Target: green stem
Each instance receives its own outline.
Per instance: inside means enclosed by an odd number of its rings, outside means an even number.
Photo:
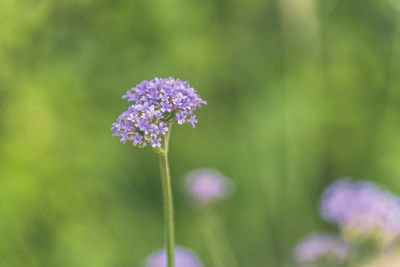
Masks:
[[[171,128],[171,123],[168,126],[168,132],[164,135],[162,144],[163,148],[163,152],[159,154],[160,158],[160,164],[162,184],[164,203],[165,232],[166,245],[166,249],[168,258],[168,267],[174,267],[174,231],[173,208],[173,204],[170,174],[168,160],[168,146]]]
[[[214,228],[216,232],[220,234],[221,246],[221,247],[225,254],[230,267],[238,267],[238,263],[230,243],[227,233],[225,229],[226,229],[222,224],[220,216],[218,216],[215,212],[210,215],[214,217]]]
[[[201,217],[203,217],[204,218],[199,218],[199,223],[201,228],[203,232],[204,237],[207,243],[207,247],[214,267],[224,267],[225,265],[219,240],[218,238],[213,230],[212,223],[206,213],[208,212],[204,212]]]
[[[238,264],[227,237],[227,235],[221,222],[220,218],[211,207],[206,207],[202,214],[203,220],[201,224],[203,231],[207,244],[211,258],[215,267],[224,267],[222,266],[237,267]]]

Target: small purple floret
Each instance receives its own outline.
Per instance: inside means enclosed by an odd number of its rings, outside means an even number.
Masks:
[[[162,135],[166,135],[164,134],[168,131],[168,127],[166,127],[166,123],[162,122],[161,121],[158,127],[159,134],[160,132]]]
[[[135,146],[142,143],[142,141],[143,137],[138,134],[140,133],[135,133],[135,135],[133,139],[133,143]]]
[[[176,114],[176,119],[179,125],[183,125],[181,124],[185,123],[186,119],[186,115],[187,116],[184,112],[180,112]]]
[[[196,119],[196,115],[192,115],[190,119],[190,123],[192,124],[193,128],[195,128],[195,124],[199,121]]]
[[[122,98],[132,102],[128,109],[121,114],[111,129],[114,131],[113,136],[117,136],[121,137],[121,142],[133,141],[133,145],[143,147],[150,143],[154,147],[160,147],[160,138],[169,130],[167,124],[175,120],[181,125],[185,123],[191,123],[193,128],[197,122],[194,111],[202,105],[207,104],[197,93],[194,88],[190,86],[188,82],[168,77],[170,78],[155,78],[149,81],[145,80],[126,92]],[[190,116],[190,120],[186,119]]]
[[[161,142],[160,144],[161,140],[160,138],[155,138],[157,139],[153,139],[151,140],[152,144],[153,149],[154,148],[158,147],[159,149],[161,146]]]

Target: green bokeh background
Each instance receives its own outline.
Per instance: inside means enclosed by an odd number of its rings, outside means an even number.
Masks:
[[[187,200],[182,188],[185,173],[199,167],[215,168],[232,178],[237,185],[234,197],[218,208],[239,267],[283,266],[291,262],[293,245],[309,232],[334,230],[333,226],[323,222],[318,215],[318,199],[324,187],[337,177],[346,176],[375,181],[396,193],[400,193],[400,69],[399,2],[386,0],[150,0],[1,0],[0,9],[0,267],[118,267],[141,266],[145,257],[163,245],[163,225],[161,187],[157,156],[149,149],[138,149],[111,137],[111,124],[128,105],[120,97],[138,82],[155,77],[173,76],[188,80],[208,103],[198,114],[199,123],[195,130],[189,126],[175,127],[171,136],[170,160],[175,198],[176,232],[178,243],[194,250],[207,266],[213,266],[207,242],[203,237],[198,213]]]

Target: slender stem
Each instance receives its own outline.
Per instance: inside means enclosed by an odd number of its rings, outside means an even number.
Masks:
[[[174,231],[173,208],[173,204],[170,174],[168,160],[168,147],[169,139],[171,128],[171,123],[168,126],[168,132],[164,135],[162,144],[163,148],[163,152],[159,154],[160,156],[160,164],[162,184],[164,202],[165,234],[166,244],[166,248],[168,260],[168,267],[174,267]]]
[[[203,220],[201,224],[203,231],[209,250],[213,263],[214,267],[224,267],[222,266],[237,267],[238,264],[227,237],[227,235],[219,217],[211,207],[206,207],[202,214]]]
[[[214,220],[214,228],[216,233],[219,233],[221,242],[221,247],[227,257],[227,261],[229,262],[229,266],[232,267],[237,267],[238,263],[232,248],[227,234],[226,229],[223,225],[223,224],[219,215],[212,211],[211,212],[210,216],[213,217],[211,220]]]
[[[205,240],[207,243],[207,247],[214,267],[224,267],[225,265],[219,240],[217,235],[216,237],[213,227],[211,225],[212,223],[206,215],[206,212],[204,212],[201,217],[203,218],[199,218],[199,222],[201,229],[202,229]]]

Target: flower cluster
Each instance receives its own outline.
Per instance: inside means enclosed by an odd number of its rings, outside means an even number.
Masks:
[[[342,262],[348,259],[351,253],[351,246],[340,238],[336,237],[326,234],[314,234],[307,237],[296,246],[295,251],[295,258],[297,262],[302,263],[312,263],[321,261]]]
[[[175,249],[175,267],[203,267],[203,265],[194,252],[186,248],[184,248],[180,246],[176,246]],[[160,250],[152,254],[147,258],[146,263],[146,267],[167,267],[167,256],[165,248]]]
[[[189,196],[196,200],[200,204],[207,204],[215,201],[219,199],[226,199],[230,197],[232,193],[233,189],[233,184],[231,180],[222,174],[217,171],[209,169],[198,169],[191,172],[187,174],[186,179],[186,190]]]
[[[122,98],[127,98],[128,102],[132,103],[128,108],[128,110],[122,113],[111,129],[114,131],[113,136],[117,136],[121,137],[121,142],[132,141],[135,146],[143,147],[150,143],[153,148],[161,147],[161,136],[166,134],[169,129],[167,124],[175,120],[178,124],[191,123],[194,128],[197,121],[196,116],[193,112],[203,104],[207,104],[197,93],[194,88],[190,86],[188,82],[168,77],[170,78],[155,78],[149,81],[147,80],[143,81],[128,91]]]
[[[384,241],[391,241],[400,236],[400,198],[393,194],[382,189],[371,183],[362,181],[352,183],[347,179],[343,179],[331,184],[323,194],[320,209],[322,217],[328,220],[339,224],[345,230],[349,230],[361,236],[371,236],[376,235]]]

